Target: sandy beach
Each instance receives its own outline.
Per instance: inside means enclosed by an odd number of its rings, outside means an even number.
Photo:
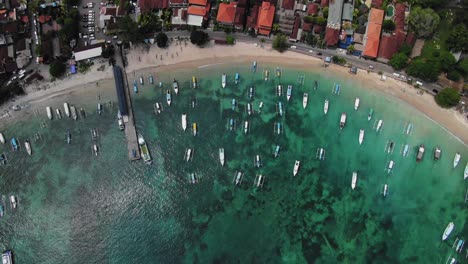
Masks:
[[[320,59],[294,52],[288,51],[281,53],[274,50],[269,46],[262,47],[247,43],[240,42],[233,46],[212,45],[200,49],[187,41],[174,42],[166,49],[160,49],[154,46],[149,49],[138,47],[131,50],[127,56],[129,64],[127,68],[127,73],[130,77],[139,72],[162,72],[177,69],[188,69],[205,65],[222,64],[231,64],[249,62],[256,60],[260,63],[265,63],[304,69],[311,71],[332,71],[347,78],[351,78],[364,87],[377,90],[383,93],[397,98],[409,104],[446,129],[466,145],[468,141],[468,121],[460,114],[454,110],[442,109],[436,104],[432,95],[428,94],[419,95],[414,87],[388,77],[385,81],[380,81],[380,76],[376,73],[359,70],[357,75],[349,74],[347,68],[335,65],[324,68],[323,63]],[[51,83],[46,81],[28,86],[26,90],[27,95],[17,98],[15,102],[9,103],[0,107],[1,114],[15,104],[26,106],[26,111],[12,111],[0,118],[0,127],[15,117],[31,113],[34,109],[39,109],[52,100],[58,100],[63,101],[69,99],[75,102],[89,98],[99,96],[104,100],[115,100],[115,90],[108,87],[113,87],[112,69],[107,62],[101,59],[101,63],[96,63],[88,73],[71,76]]]

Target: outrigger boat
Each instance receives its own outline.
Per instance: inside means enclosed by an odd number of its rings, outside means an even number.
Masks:
[[[395,164],[396,163],[392,160],[390,160],[388,164],[387,171],[387,173],[390,173],[392,171]]]
[[[254,61],[252,63],[252,71],[255,72],[256,72],[257,68],[257,63],[258,62]]]
[[[146,164],[150,164],[152,163],[152,159],[150,154],[149,149],[145,140],[141,134],[139,134],[138,137],[138,144],[140,149],[141,155],[145,163]]]
[[[10,141],[11,145],[13,150],[18,150],[19,148],[19,144],[16,138],[12,138]]]
[[[267,81],[268,81],[269,77],[269,71],[268,70],[264,70],[264,80]]]
[[[262,167],[263,163],[262,165],[262,161],[260,155],[256,155],[254,158],[254,167],[258,168]]]
[[[250,100],[253,100],[254,94],[255,94],[254,87],[250,86],[252,87],[249,87],[248,96]]]
[[[236,126],[236,121],[232,118],[230,118],[228,122],[228,127],[229,131],[231,131],[235,130]]]
[[[370,121],[372,119],[374,112],[375,111],[371,108],[368,115],[368,121]]]
[[[358,178],[357,172],[353,172],[352,175],[352,179],[351,186],[353,190],[355,189],[357,182],[357,176]]]
[[[197,77],[193,76],[192,77],[192,88],[195,89],[196,89],[198,85],[197,84]]]
[[[365,132],[363,129],[360,129],[359,138],[359,145],[361,145],[363,141]]]
[[[409,123],[406,129],[406,133],[408,136],[411,132],[413,125],[412,123]]]
[[[389,141],[388,143],[387,141],[386,150],[388,154],[389,152],[389,154],[393,152],[394,147],[394,143],[393,141]]]
[[[282,131],[282,124],[280,122],[276,122],[274,125],[274,133],[278,135],[280,135]]]
[[[404,157],[408,156],[409,150],[409,144],[405,144],[403,151],[403,155],[402,153],[403,157]]]
[[[233,98],[231,102],[231,108],[234,112],[237,108],[237,103],[236,99]]]
[[[263,102],[262,100],[259,104],[258,109],[258,114],[260,114],[262,110],[263,106]]]
[[[377,132],[380,132],[384,123],[383,124],[383,120],[380,119],[378,122],[376,129]]]
[[[278,78],[281,77],[282,73],[281,68],[277,67],[276,70],[276,75]]]
[[[225,157],[224,148],[219,148],[219,159],[222,167],[223,166],[224,166],[225,161]]]
[[[0,218],[4,216],[4,209],[2,204],[0,202]]]
[[[357,110],[358,110],[360,102],[360,98],[358,97],[356,97],[355,100],[354,105],[354,109]]]
[[[282,86],[280,83],[278,86],[277,84],[277,88],[276,95],[278,96],[282,96]]]
[[[187,125],[187,114],[185,113],[183,113],[181,117],[182,127],[183,130],[186,131]]]
[[[62,115],[60,109],[57,108],[56,110],[56,114],[58,119],[62,119]]]
[[[192,130],[193,136],[197,136],[198,131],[196,130],[198,130],[197,125],[197,123],[193,123],[192,126]]]
[[[158,102],[156,102],[153,106],[154,112],[156,115],[161,114],[163,109],[162,108],[162,104]]]
[[[244,134],[247,134],[248,133],[250,128],[249,127],[249,123],[250,122],[246,121],[244,123]]]
[[[222,88],[225,88],[226,86],[226,81],[227,77],[225,73],[223,73],[222,76]]]
[[[0,132],[0,142],[3,144],[5,144],[5,138],[3,134],[3,133]]]
[[[247,113],[248,115],[252,115],[252,104],[251,103],[247,103],[246,108]]]
[[[92,128],[90,131],[92,139],[92,140],[96,140],[98,136],[98,132],[97,128]]]
[[[280,150],[280,146],[278,145],[277,144],[274,148],[273,153],[274,158],[277,158],[279,155]]]
[[[325,153],[326,153],[324,148],[318,148],[316,152],[316,158],[319,160],[324,160],[325,158]]]
[[[239,84],[240,80],[240,76],[239,73],[236,73],[235,76],[235,83],[236,85]]]
[[[346,117],[347,117],[345,112],[344,111],[341,115],[340,122],[340,129],[343,129],[346,124]]]
[[[178,95],[179,91],[178,81],[177,83],[176,79],[174,79],[173,82],[173,88],[176,95]]]
[[[73,120],[77,120],[78,118],[78,114],[76,109],[74,105],[71,105],[70,108],[71,115]]]
[[[193,150],[189,148],[187,149],[186,149],[184,157],[184,160],[187,162],[192,161],[193,157]]]
[[[101,115],[103,111],[103,107],[101,103],[98,103],[97,106],[97,112],[100,116]]]
[[[53,119],[53,115],[51,107],[47,106],[46,109],[48,119],[51,120]]]
[[[461,239],[457,239],[459,238],[457,237],[454,244],[453,243],[452,249],[455,245],[456,243],[455,251],[459,253],[461,253],[464,245],[465,241]]]
[[[68,103],[65,103],[63,104],[64,108],[64,112],[67,117],[68,117],[72,116],[70,114],[70,109]]]
[[[71,144],[71,136],[72,138],[70,130],[67,130],[66,135],[66,140],[67,144]]]
[[[453,162],[453,166],[454,168],[457,167],[458,164],[461,159],[461,157],[460,153],[457,152],[455,155]]]
[[[304,93],[303,98],[303,108],[304,110],[307,106],[308,102],[308,93]]]
[[[98,156],[99,152],[99,148],[97,144],[95,142],[92,147],[92,151],[95,156]]]
[[[449,237],[455,226],[453,222],[449,222],[449,223],[445,229],[442,236],[442,241],[444,241]]]
[[[318,82],[316,79],[314,82],[314,90],[317,90],[318,88]]]
[[[152,75],[150,74],[148,78],[149,84],[153,85],[154,83],[154,79]]]
[[[189,178],[189,183],[194,184],[198,183],[199,181],[195,173],[191,172],[193,173],[190,173]]]
[[[438,146],[437,146],[434,151],[434,160],[436,161],[440,159],[441,155],[441,148]]]
[[[296,160],[294,166],[293,172],[293,176],[296,176],[299,170],[300,165],[300,161],[298,160]]]
[[[468,161],[465,167],[464,174],[464,179],[467,179],[468,177]]]
[[[171,92],[172,91],[168,90],[166,92],[166,101],[168,106],[172,105],[171,104],[172,99],[171,98]]]
[[[283,116],[284,112],[283,106],[282,102],[278,102],[277,105],[277,111],[279,116]]]
[[[329,105],[329,100],[327,99],[325,99],[324,106],[324,114],[326,115],[328,113]]]
[[[340,84],[335,84],[337,83],[334,84],[333,93],[334,93],[338,95],[340,94],[341,86]]]
[[[32,155],[32,151],[31,146],[29,140],[25,140],[24,144],[25,146],[26,152],[27,150],[28,155]]]
[[[388,185],[386,184],[384,184],[383,191],[383,196],[386,197],[388,193]]]
[[[236,173],[235,173],[233,181],[235,185],[240,185],[242,182],[243,177],[243,173],[240,171],[236,171]]]
[[[425,150],[425,148],[423,144],[422,143],[419,147],[416,159],[417,162],[420,162],[423,158]]]
[[[137,82],[135,79],[133,85],[134,93],[138,93],[138,87]]]
[[[15,196],[13,195],[11,195],[10,198],[10,205],[12,209],[16,209],[17,207],[17,200]]]
[[[293,87],[292,85],[288,85],[287,92],[287,101],[289,101],[292,95],[292,91]]]
[[[257,188],[259,188],[263,187],[264,181],[265,181],[265,177],[261,174],[257,174],[259,175],[256,175],[254,182],[254,186]]]

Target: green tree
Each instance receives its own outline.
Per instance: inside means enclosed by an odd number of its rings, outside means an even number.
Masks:
[[[324,18],[328,18],[329,11],[329,7],[324,7],[322,11],[323,16]]]
[[[304,16],[303,21],[307,23],[313,23],[314,21],[313,17],[311,16]]]
[[[467,76],[468,74],[468,59],[466,58],[462,60],[456,65],[457,70],[465,76]]]
[[[459,24],[452,28],[452,29],[446,41],[447,45],[448,48],[456,52],[461,51],[466,51],[468,50],[467,45],[468,47],[468,31],[465,25],[463,24]]]
[[[448,71],[446,76],[448,79],[456,82],[460,80],[461,76],[457,71],[453,70],[449,71]]]
[[[444,51],[438,56],[439,60],[441,69],[447,72],[447,71],[451,70],[456,63],[456,61],[454,57],[450,52]]]
[[[110,44],[104,44],[102,48],[102,51],[101,56],[106,59],[112,57],[114,55],[115,51],[114,46]]]
[[[201,46],[205,44],[209,41],[209,35],[203,31],[195,30],[191,32],[191,36],[190,37],[191,43],[196,45]]]
[[[439,92],[435,97],[435,100],[439,106],[443,107],[444,108],[449,108],[455,106],[459,103],[461,97],[458,91],[458,90],[448,87]]]
[[[165,48],[167,45],[168,40],[168,36],[164,33],[163,32],[159,32],[156,37],[157,46],[160,48]]]
[[[346,64],[346,60],[342,57],[335,55],[332,58],[332,62],[336,64],[342,65]]]
[[[64,63],[57,61],[52,62],[49,67],[49,72],[52,77],[57,78],[58,78],[64,75],[66,71],[66,66]]]
[[[418,77],[426,81],[435,82],[437,79],[440,72],[440,66],[438,66],[438,62],[436,61],[426,59],[422,58],[418,58],[411,61],[411,62],[407,68],[406,71],[408,74],[413,76]]]
[[[161,21],[157,15],[153,13],[149,12],[140,16],[138,20],[138,26],[143,34],[150,33],[158,31],[160,31],[162,27]]]
[[[391,20],[387,19],[388,20],[384,20],[382,27],[383,31],[388,32],[392,32],[394,31],[396,27],[395,23]]]
[[[124,41],[128,41],[135,42],[142,39],[143,37],[138,29],[138,24],[129,16],[127,15],[120,19],[118,23],[118,27],[121,31],[120,32],[120,36]]]
[[[440,18],[437,13],[433,10],[429,8],[424,9],[418,6],[411,10],[411,12],[408,21],[410,29],[414,31],[418,37],[426,38],[430,37],[437,28],[440,22]]]
[[[231,35],[231,34],[227,34],[229,35],[226,35],[226,40],[227,44],[232,45],[235,43],[235,39],[234,36]]]
[[[327,21],[327,19],[323,17],[317,17],[316,20],[316,24],[324,26],[322,25],[326,25]]]
[[[273,48],[280,52],[283,52],[288,48],[287,43],[287,38],[286,36],[282,34],[277,34],[279,35],[276,35],[273,41]]]
[[[274,25],[273,23],[272,30],[274,33],[274,34],[278,33],[278,32],[280,29],[280,25],[276,23]]]
[[[305,41],[308,45],[312,45],[312,46],[317,44],[317,38],[311,33],[307,33],[305,37]]]
[[[416,5],[428,8],[438,8],[443,6],[449,2],[448,0],[410,0],[409,3],[413,5]]]
[[[399,52],[406,54],[407,56],[411,56],[410,55],[412,51],[412,46],[405,42],[404,42],[399,49]]]
[[[356,51],[355,46],[354,45],[350,45],[349,47],[348,45],[347,51],[350,53],[352,53]]]
[[[390,60],[389,63],[395,70],[400,70],[404,68],[408,65],[408,57],[405,53],[401,52],[397,53],[395,53]]]

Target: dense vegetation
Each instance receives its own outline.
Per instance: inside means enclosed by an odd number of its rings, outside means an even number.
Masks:
[[[273,45],[272,45],[274,49],[280,52],[284,52],[288,47],[287,42],[287,38],[286,36],[282,34],[277,34],[279,35],[276,35],[273,41]]]
[[[165,48],[167,45],[168,41],[168,37],[165,33],[161,32],[160,31],[156,37],[156,42],[158,47],[161,48]]]
[[[456,106],[459,102],[461,97],[459,93],[456,89],[452,88],[445,88],[435,96],[435,99],[438,105],[445,108],[448,108]]]
[[[58,78],[64,75],[66,71],[66,65],[63,63],[59,61],[55,61],[50,64],[49,71],[50,75],[55,78]]]
[[[209,35],[205,32],[197,30],[193,30],[195,31],[192,31],[190,38],[192,44],[194,44],[198,46],[202,46],[208,42],[209,40]]]

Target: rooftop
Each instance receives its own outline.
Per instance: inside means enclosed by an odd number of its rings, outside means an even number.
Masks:
[[[384,11],[376,8],[372,8],[370,12],[368,25],[367,28],[365,40],[365,46],[364,50],[363,55],[369,57],[376,58],[378,54],[379,48],[381,31],[382,27],[382,23],[384,16]]]
[[[169,5],[169,1],[167,0],[140,0],[138,1],[141,12],[142,13],[146,13],[152,10],[153,9],[160,9],[167,8]],[[119,12],[119,16],[120,14],[122,12]]]
[[[225,3],[220,3],[218,7],[217,21],[222,23],[233,24],[235,20],[236,12],[236,7],[237,7],[235,2],[230,2],[229,4]]]
[[[318,8],[319,8],[318,4],[314,3],[309,3],[307,11],[308,15],[313,15],[318,13]]]
[[[269,35],[271,32],[271,30],[274,18],[275,12],[275,6],[270,4],[270,3],[264,1],[259,11],[257,23],[257,29],[259,34],[265,35]]]
[[[205,16],[206,12],[206,8],[203,6],[198,6],[192,5],[188,7],[187,13],[190,15]]]
[[[208,0],[189,0],[189,4],[192,5],[196,5],[205,6],[207,4]]]
[[[282,8],[289,10],[293,10],[294,9],[295,1],[296,0],[282,0]]]

